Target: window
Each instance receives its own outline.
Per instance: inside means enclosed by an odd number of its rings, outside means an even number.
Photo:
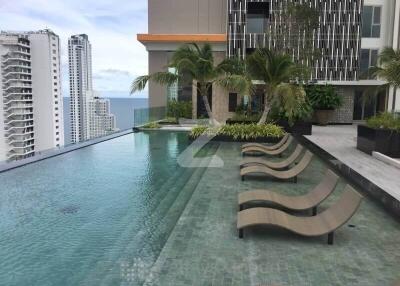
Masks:
[[[229,110],[227,111],[231,112],[235,112],[237,108],[237,93],[229,93]]]
[[[247,23],[247,32],[250,33],[256,33],[261,34],[265,33],[265,30],[267,26],[269,13],[269,3],[265,2],[249,2],[248,4]]]
[[[374,78],[370,73],[369,69],[374,66],[376,66],[378,58],[378,50],[368,49],[362,49],[361,52],[360,71],[360,75],[361,79],[372,79]]]
[[[380,38],[381,22],[381,7],[379,6],[364,6],[363,13],[363,20],[362,37],[371,38]]]

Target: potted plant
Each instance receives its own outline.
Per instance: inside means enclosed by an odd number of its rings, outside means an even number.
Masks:
[[[329,124],[330,120],[335,109],[340,108],[343,102],[341,97],[337,94],[335,88],[330,85],[312,85],[305,88],[306,89],[307,96],[311,105],[314,110],[315,119],[319,125],[325,126]]]
[[[305,89],[301,86],[289,85],[281,86],[281,89],[271,103],[271,109],[269,119],[284,128],[286,132],[299,135],[312,135],[312,125],[310,121],[313,110],[306,96]]]
[[[383,113],[367,120],[366,125],[359,125],[358,128],[357,145],[357,149],[358,149],[368,154],[371,154],[375,151],[383,154],[393,158],[400,158],[400,118],[397,118],[394,114],[390,113]]]

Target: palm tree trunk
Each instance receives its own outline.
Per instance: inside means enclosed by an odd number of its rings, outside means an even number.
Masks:
[[[259,121],[258,124],[258,125],[262,125],[265,124],[270,110],[270,107],[269,107],[267,94],[265,94],[264,107],[262,116]]]
[[[200,94],[203,100],[210,122],[211,125],[218,125],[217,121],[215,119],[212,111],[210,105],[208,98],[208,89],[206,84],[200,83]]]

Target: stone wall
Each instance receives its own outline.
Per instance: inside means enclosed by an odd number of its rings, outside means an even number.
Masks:
[[[341,108],[336,110],[333,114],[331,119],[331,123],[335,124],[352,124],[353,120],[354,106],[354,90],[350,88],[343,87],[337,87],[336,89],[338,94],[343,98],[343,104]]]

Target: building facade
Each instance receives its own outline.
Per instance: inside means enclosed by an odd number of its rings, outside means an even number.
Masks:
[[[70,36],[68,43],[69,65],[70,95],[71,125],[71,137],[73,143],[89,140],[97,137],[104,136],[117,131],[115,116],[110,113],[110,100],[102,99],[93,92],[92,69],[92,56],[91,45],[89,41],[88,36],[84,34]]]
[[[116,119],[114,115],[110,111],[110,99],[101,98],[95,94],[88,103],[89,124],[89,128],[88,130],[89,134],[89,138],[95,138],[105,136],[111,133],[118,131],[116,124]]]
[[[0,161],[22,159],[32,156],[37,152],[63,146],[64,140],[63,107],[61,88],[59,37],[50,30],[44,30],[35,32],[1,32],[0,37],[0,56],[1,60],[0,71]]]
[[[88,103],[91,99],[93,90],[92,77],[92,64],[91,45],[89,41],[88,36],[84,34],[70,36],[68,41],[69,71],[70,95],[70,108],[71,112],[70,116],[71,120],[71,142],[76,143],[90,139],[89,132],[88,133],[89,128]]]
[[[285,0],[149,0],[149,34],[138,34],[138,40],[144,44],[149,54],[149,73],[165,71],[171,54],[180,45],[192,42],[212,44],[217,61],[227,57],[239,56],[243,58],[258,47],[283,50],[292,57],[294,61],[306,65],[312,69],[310,81],[320,84],[331,84],[336,86],[337,91],[344,99],[344,106],[337,111],[331,121],[337,123],[349,123],[366,117],[365,106],[360,106],[364,92],[383,83],[376,79],[365,78],[366,70],[375,63],[379,50],[386,46],[398,48],[400,4],[393,0],[307,0],[301,1]],[[315,9],[318,15],[318,25],[307,36],[293,27],[293,23],[284,20],[285,11],[292,3],[301,3]],[[213,87],[211,99],[212,108],[218,120],[223,121],[232,116],[237,104],[240,100],[237,95]],[[193,103],[193,112],[196,117],[203,113],[195,89],[191,88],[191,83],[178,83],[178,87],[173,88],[173,96],[179,98],[191,98]],[[171,97],[171,90],[150,82],[149,88],[150,106],[166,106],[168,96]],[[372,113],[391,108],[400,109],[398,101],[394,100],[396,91],[391,90],[380,94],[371,109]],[[299,55],[304,47],[316,52],[314,56],[306,60]],[[361,108],[363,118],[359,118]]]

